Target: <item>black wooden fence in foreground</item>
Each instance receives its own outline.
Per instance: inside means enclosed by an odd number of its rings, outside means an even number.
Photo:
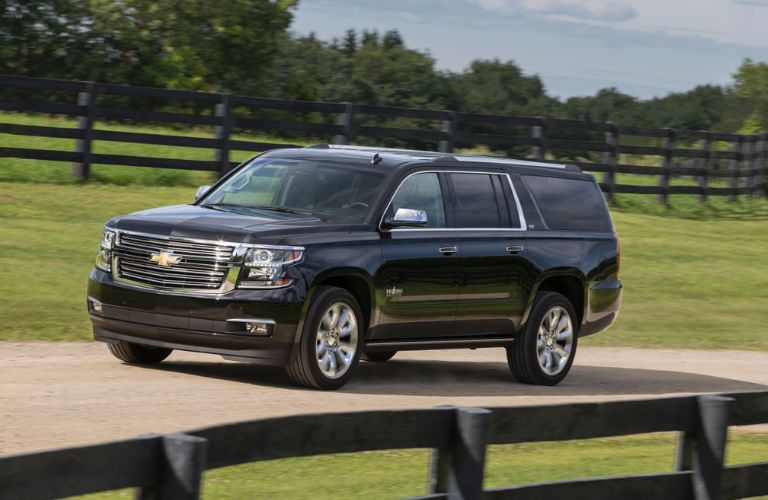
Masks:
[[[0,157],[69,162],[76,164],[75,175],[87,179],[92,164],[200,170],[224,173],[236,164],[230,161],[231,151],[257,152],[292,145],[231,138],[234,133],[256,133],[322,142],[392,145],[452,152],[458,148],[487,147],[507,155],[541,160],[568,160],[591,172],[602,174],[601,186],[610,198],[614,193],[655,194],[665,204],[671,194],[698,195],[703,202],[710,196],[738,196],[765,193],[765,172],[768,159],[768,136],[764,133],[748,135],[692,130],[654,129],[573,120],[497,115],[340,103],[279,100],[226,94],[182,91],[76,81],[40,79],[0,75],[0,110],[78,117],[78,128],[54,127],[0,123],[0,134],[76,139],[75,151],[4,147],[0,138]],[[94,143],[102,141],[166,145],[211,150],[211,161],[94,153]],[[96,124],[102,120],[141,123],[158,123],[211,128],[211,138],[102,130]],[[652,176],[651,182],[626,181],[625,175]]]
[[[768,391],[611,402],[483,409],[475,408],[447,408],[292,416],[224,425],[172,435],[143,437],[131,440],[0,458],[0,499],[47,499],[131,487],[139,488],[138,499],[199,499],[203,470],[271,459],[374,450],[433,448],[428,495],[419,498],[442,499],[537,499],[566,498],[570,500],[625,499],[730,499],[768,495],[768,462],[723,467],[728,427],[768,423]],[[680,431],[675,472],[661,474],[592,478],[482,490],[487,445],[545,441],[558,441],[670,431]]]

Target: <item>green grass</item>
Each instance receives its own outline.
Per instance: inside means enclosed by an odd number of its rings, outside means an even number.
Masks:
[[[394,450],[382,452],[371,452],[276,460],[212,470],[204,475],[203,497],[210,499],[271,498],[330,499],[339,497],[381,499],[409,497],[425,494],[429,453],[425,450]],[[519,484],[590,477],[670,472],[674,469],[675,435],[665,433],[628,437],[543,443],[491,446],[487,455],[485,488],[491,488]],[[756,433],[738,433],[731,436],[725,461],[730,465],[768,460],[767,435]],[[123,491],[87,496],[92,499],[131,498],[132,491]]]
[[[625,284],[624,301],[619,319],[611,331],[585,339],[585,345],[626,345],[644,347],[724,348],[761,350],[768,349],[768,331],[762,318],[768,307],[768,294],[763,292],[768,279],[768,269],[766,265],[768,204],[765,200],[734,204],[729,210],[719,209],[703,210],[697,220],[684,210],[666,212],[634,213],[620,205],[613,212],[622,245],[622,278]],[[12,182],[0,183],[0,293],[2,299],[0,339],[88,340],[91,334],[85,307],[85,288],[102,225],[113,216],[155,206],[189,202],[195,193],[192,187],[119,186],[100,184],[64,185]]]

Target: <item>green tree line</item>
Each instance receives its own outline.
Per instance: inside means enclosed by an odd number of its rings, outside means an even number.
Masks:
[[[622,123],[626,125],[751,132],[768,127],[768,63],[744,60],[728,86],[702,85],[690,90],[644,101],[613,88],[601,89],[594,95],[560,100],[548,94],[540,76],[527,74],[513,61],[475,59],[463,72],[440,71],[430,53],[408,47],[399,32],[350,31],[332,40],[319,40],[315,35],[297,36],[289,31],[297,0],[0,0],[0,73],[40,77],[86,80],[191,90],[220,91],[277,98],[350,102],[501,114],[547,116]]]

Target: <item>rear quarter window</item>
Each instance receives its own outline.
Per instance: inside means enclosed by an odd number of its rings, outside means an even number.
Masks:
[[[529,189],[544,219],[545,224],[552,230],[565,230],[611,232],[613,230],[608,210],[602,194],[599,188],[595,183],[583,180],[537,176],[523,176],[525,183]]]

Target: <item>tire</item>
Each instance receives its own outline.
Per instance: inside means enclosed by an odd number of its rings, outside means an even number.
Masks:
[[[507,359],[510,370],[515,378],[521,382],[530,384],[554,386],[561,382],[569,372],[575,357],[578,339],[578,329],[577,316],[573,307],[569,300],[561,294],[553,292],[540,292],[536,296],[530,317],[522,332],[511,346],[507,348]],[[554,329],[549,324],[555,317]]]
[[[106,345],[113,355],[124,362],[132,364],[156,364],[161,362],[167,358],[171,353],[172,349],[137,344],[124,341],[119,341],[115,344],[110,343]]]
[[[362,360],[370,362],[385,362],[391,359],[398,351],[382,351],[380,352],[367,352],[362,355]]]
[[[365,330],[362,312],[354,296],[346,290],[335,287],[320,286],[312,299],[304,324],[300,339],[294,348],[287,370],[288,376],[295,384],[310,388],[325,390],[335,390],[346,384],[353,375],[361,355]]]

